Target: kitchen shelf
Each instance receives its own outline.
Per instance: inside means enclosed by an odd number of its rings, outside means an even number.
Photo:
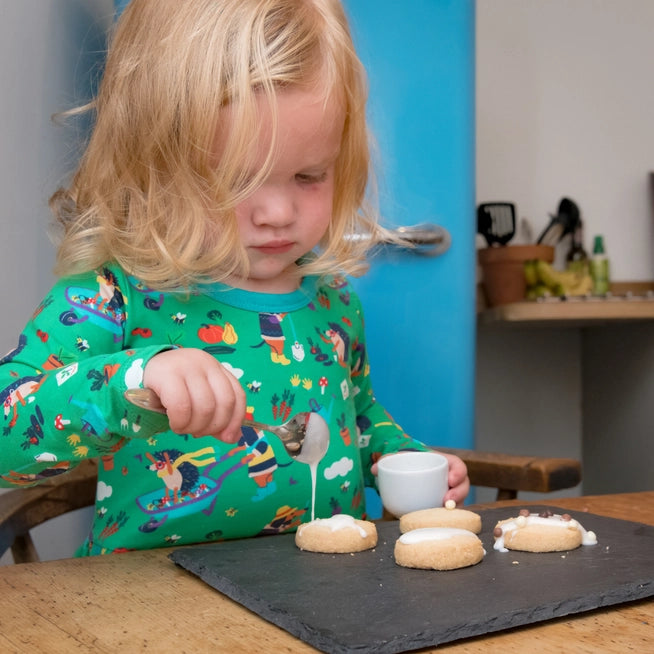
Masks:
[[[524,301],[483,309],[478,313],[478,321],[480,325],[497,324],[559,326],[589,326],[609,323],[643,321],[654,321],[654,282],[625,282],[612,285],[612,292],[609,296],[601,298],[572,298],[566,299],[550,298],[539,301]]]

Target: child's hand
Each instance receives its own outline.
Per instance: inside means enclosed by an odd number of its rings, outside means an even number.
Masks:
[[[444,502],[450,499],[454,500],[457,505],[461,505],[469,492],[470,488],[470,481],[467,474],[467,468],[464,462],[457,456],[442,452],[438,452],[443,456],[447,458],[449,467],[448,478],[448,483],[449,489],[444,498]]]
[[[211,355],[199,349],[191,348],[181,348],[163,352],[154,356],[147,364],[144,371],[143,385],[157,393],[166,411],[172,431],[182,434],[190,434],[195,437],[211,435],[228,443],[236,443],[240,437],[240,426],[245,414],[246,404],[244,391],[237,380]]]

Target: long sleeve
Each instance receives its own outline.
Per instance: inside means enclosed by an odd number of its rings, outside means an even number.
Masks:
[[[124,399],[124,390],[141,385],[144,364],[155,354],[165,348],[160,344],[131,349],[124,349],[130,300],[128,282],[120,272],[104,267],[101,271],[59,281],[41,303],[20,335],[17,347],[0,360],[0,399],[3,409],[0,461],[0,485],[26,485],[66,471],[85,458],[111,455],[133,437],[145,438],[168,427],[165,417],[138,409]]]
[[[363,310],[359,304],[356,313],[360,320],[358,335],[352,345],[351,378],[357,389],[355,400],[357,428],[359,435],[359,444],[366,485],[375,487],[375,479],[369,469],[382,455],[404,450],[428,450],[424,444],[406,434],[381,404],[376,401],[372,386],[364,332]],[[351,301],[359,303],[358,297],[354,295]]]

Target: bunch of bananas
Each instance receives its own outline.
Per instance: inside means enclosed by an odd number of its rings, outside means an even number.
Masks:
[[[567,270],[563,271],[557,270],[545,261],[535,259],[524,262],[524,272],[527,285],[527,299],[536,299],[540,297],[559,296],[582,296],[592,293],[592,277],[587,273]]]

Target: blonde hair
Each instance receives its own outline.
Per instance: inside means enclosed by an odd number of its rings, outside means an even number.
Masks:
[[[240,242],[233,209],[266,178],[265,169],[252,180],[243,180],[244,159],[257,135],[255,94],[266,93],[272,112],[277,88],[322,84],[326,101],[340,101],[346,114],[341,149],[336,165],[333,217],[317,256],[302,267],[303,272],[359,274],[365,267],[365,240],[355,236],[365,234],[374,238],[382,232],[366,199],[370,160],[365,114],[366,90],[365,74],[353,46],[345,15],[340,0],[132,0],[115,28],[98,97],[89,107],[96,110],[95,125],[84,155],[69,187],[55,192],[50,204],[64,231],[59,248],[56,273],[68,274],[90,270],[112,260],[151,287],[163,289],[221,280],[232,274],[247,275],[247,260]],[[235,108],[226,147],[217,162],[212,147],[223,106],[229,104]]]

